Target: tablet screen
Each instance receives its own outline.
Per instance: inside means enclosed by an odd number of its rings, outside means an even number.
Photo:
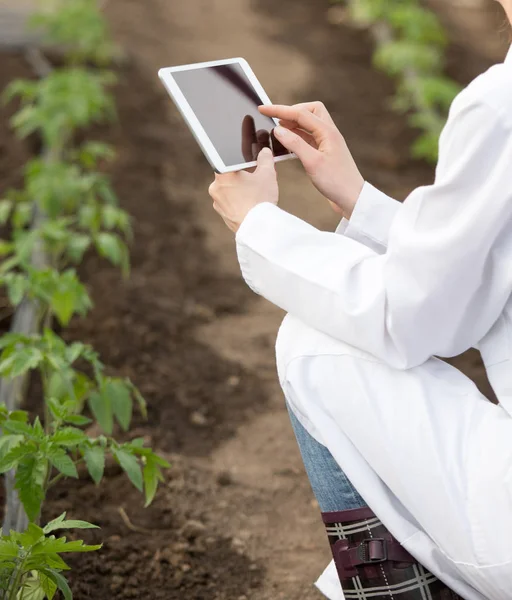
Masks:
[[[281,145],[273,135],[273,130],[276,126],[273,120],[260,114],[257,107],[263,103],[241,66],[237,63],[201,68],[173,72],[173,76],[177,84],[226,166],[232,166],[254,161],[262,147],[270,147],[276,157],[290,153]]]

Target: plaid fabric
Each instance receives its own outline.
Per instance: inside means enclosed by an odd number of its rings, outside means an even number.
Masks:
[[[358,546],[365,540],[372,538],[383,538],[389,541],[395,540],[391,534],[368,508],[368,517],[357,521],[343,522],[335,521],[342,513],[324,513],[324,522],[346,600],[378,599],[419,600],[463,600],[455,593],[417,562],[404,562],[400,563],[388,561],[377,564],[368,564],[357,567],[358,576],[343,579],[338,553],[340,546],[340,540],[348,540],[350,548]]]

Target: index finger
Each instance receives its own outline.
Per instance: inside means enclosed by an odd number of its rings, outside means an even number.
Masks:
[[[322,120],[327,123],[334,124],[334,122],[329,112],[323,103],[318,101],[311,102],[299,103],[293,106],[299,108],[304,108],[309,111],[316,115]]]
[[[277,118],[296,123],[298,127],[312,134],[318,145],[324,139],[328,131],[329,125],[323,121],[316,115],[311,112],[306,108],[297,106],[275,105],[263,105],[259,107],[260,112],[266,116]]]

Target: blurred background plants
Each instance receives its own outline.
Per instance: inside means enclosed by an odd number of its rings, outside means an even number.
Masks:
[[[394,110],[407,114],[410,125],[421,132],[411,148],[412,155],[417,158],[423,158],[433,163],[437,161],[439,136],[445,123],[450,105],[461,88],[457,83],[444,74],[445,60],[445,52],[448,40],[437,16],[419,0],[335,0],[336,4],[342,2],[346,8],[349,19],[357,26],[370,29],[375,40],[374,65],[391,76],[396,80],[397,91],[392,104]]]
[[[74,316],[85,316],[93,304],[75,268],[92,249],[129,276],[129,254],[127,244],[131,238],[130,216],[121,208],[103,166],[115,156],[112,147],[90,140],[75,145],[93,123],[108,122],[115,118],[115,106],[110,90],[116,79],[108,67],[117,53],[96,0],[54,0],[33,18],[33,25],[41,29],[46,42],[64,50],[64,66],[54,69],[42,53],[38,53],[38,79],[14,81],[4,93],[4,101],[18,100],[21,106],[11,122],[18,137],[38,139],[42,154],[26,163],[23,189],[9,191],[0,202],[0,225],[6,236],[0,240],[0,285],[4,286],[14,312],[10,332],[0,337],[0,473],[5,473],[6,503],[0,550],[0,593],[5,600],[52,598],[58,588],[67,599],[72,594],[62,573],[68,568],[60,553],[93,551],[101,548],[52,536],[53,530],[95,527],[82,521],[67,521],[64,514],[41,528],[41,510],[48,490],[65,477],[77,478],[81,463],[98,485],[103,477],[107,454],[118,463],[136,488],[145,493],[146,506],[152,502],[164,469],[170,466],[139,439],[122,444],[112,437],[116,421],[123,432],[130,428],[134,403],[145,416],[145,401],[135,386],[127,379],[109,376],[96,351],[80,341],[69,343],[52,330],[55,321],[64,328]],[[23,409],[30,381],[35,375],[42,383],[42,421]],[[103,433],[91,437],[84,428],[95,422]]]

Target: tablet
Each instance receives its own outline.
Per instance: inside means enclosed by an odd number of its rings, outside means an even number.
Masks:
[[[296,157],[280,144],[273,134],[278,121],[260,114],[258,110],[258,105],[271,103],[269,99],[246,60],[242,58],[229,59],[160,69],[159,76],[213,168],[218,173],[232,172],[256,166],[256,159],[259,152],[263,147],[271,147],[276,162]]]

